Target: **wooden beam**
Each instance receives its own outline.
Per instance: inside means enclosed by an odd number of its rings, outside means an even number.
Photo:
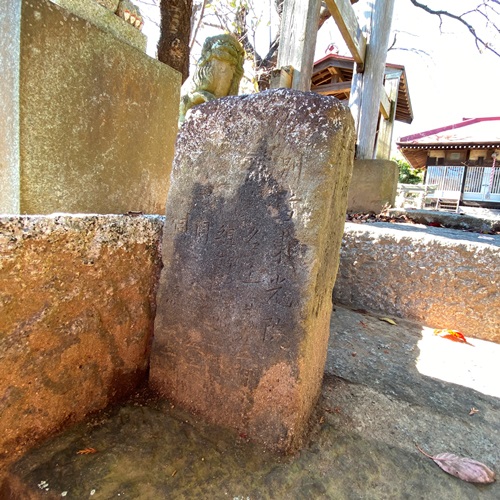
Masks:
[[[271,71],[270,84],[270,89],[283,88],[291,88],[292,86],[293,72],[293,68],[290,66],[286,66],[279,69],[275,69]]]
[[[391,101],[388,96],[386,92],[385,88],[382,88],[380,92],[381,92],[380,97],[380,112],[384,118],[385,120],[389,119],[391,110]]]
[[[338,92],[342,92],[349,93],[351,89],[351,82],[338,82],[336,83],[332,83],[315,86],[311,90],[318,93],[326,95],[330,95]]]
[[[386,80],[384,94],[388,93],[391,104],[391,110],[388,118],[380,118],[379,129],[377,136],[377,141],[375,153],[376,159],[390,159],[393,132],[396,110],[400,80],[400,75],[389,78],[388,79],[386,74]]]
[[[331,66],[333,67],[329,67],[328,70],[331,75],[337,76],[341,78],[341,81],[343,81],[341,77],[342,77],[342,75],[338,68]]]
[[[335,21],[352,56],[358,65],[363,64],[365,59],[366,45],[366,39],[359,25],[354,11],[349,0],[324,0]]]
[[[328,58],[318,63],[314,66],[314,72],[318,72],[324,69],[328,69],[331,67],[340,68],[349,70],[353,71],[354,64],[352,60],[348,59],[332,59]]]
[[[321,0],[284,0],[281,24],[281,31],[277,65],[277,69],[287,66],[293,67],[292,89],[306,91],[310,90],[315,48],[320,14]]]
[[[319,85],[313,86],[311,90],[318,93],[325,95],[330,95],[342,92],[347,93],[351,93],[351,82],[339,82]],[[384,88],[382,88],[381,93],[380,112],[385,119],[389,119],[392,107],[391,105],[391,101],[387,95]]]

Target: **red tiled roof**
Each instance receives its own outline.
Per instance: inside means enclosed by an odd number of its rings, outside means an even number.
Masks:
[[[462,144],[485,144],[487,143],[496,144],[500,143],[500,117],[484,117],[480,118],[465,118],[460,122],[427,131],[403,137],[401,137],[397,143],[400,147],[411,145],[442,145],[447,144],[451,145]]]
[[[437,149],[496,149],[500,148],[500,117],[484,117],[480,118],[465,118],[460,122],[434,129],[400,138],[397,142],[398,149],[414,168],[425,168],[428,150]]]

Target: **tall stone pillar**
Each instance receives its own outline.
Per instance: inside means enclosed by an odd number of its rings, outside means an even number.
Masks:
[[[195,108],[181,130],[177,142],[163,238],[163,269],[160,281],[150,375],[152,387],[164,396],[218,424],[234,429],[274,450],[291,451],[300,445],[319,394],[325,362],[331,310],[331,293],[337,271],[355,143],[354,125],[349,110],[335,98],[286,89],[279,89],[248,96],[231,97],[213,101]]]
[[[164,213],[165,202],[176,134],[181,77],[179,72],[144,54],[146,36],[94,0],[15,0],[6,2],[0,20],[0,117],[0,213],[45,214],[56,212],[85,213],[121,213],[129,211],[141,211],[145,213]]]

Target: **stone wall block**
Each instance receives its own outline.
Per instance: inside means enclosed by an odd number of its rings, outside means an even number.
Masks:
[[[5,80],[0,81],[0,111],[4,111],[0,128],[0,178],[2,185],[0,196],[0,212],[21,214],[80,213],[120,214],[132,211],[163,215],[165,206],[176,135],[181,77],[178,72],[145,54],[103,26],[99,26],[62,7],[75,8],[84,4],[118,26],[144,38],[136,29],[96,2],[62,2],[63,7],[47,0],[23,0],[12,2],[0,24],[6,37],[0,44],[0,66],[5,69]]]
[[[151,385],[161,394],[219,424],[232,428],[272,449],[289,451],[300,445],[310,414],[318,396],[325,360],[331,310],[331,292],[338,266],[338,252],[344,225],[347,193],[352,168],[355,136],[352,118],[347,108],[334,98],[284,89],[254,95],[224,98],[196,107],[179,133],[167,207],[163,243],[163,269],[160,281],[151,364]]]
[[[478,234],[447,229],[388,223],[364,224],[347,223],[342,244],[340,268],[334,290],[335,301],[356,309],[360,308],[415,321],[434,328],[445,328],[459,330],[465,335],[500,343],[499,321],[500,299],[500,236]]]
[[[53,216],[49,217],[4,217],[0,219],[0,467],[40,439],[58,430],[61,426],[81,419],[90,412],[103,408],[132,391],[146,377],[155,310],[155,297],[160,265],[159,244],[163,221],[161,217],[89,216]]]

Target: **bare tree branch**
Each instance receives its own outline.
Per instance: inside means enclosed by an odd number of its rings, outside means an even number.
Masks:
[[[463,17],[466,13],[459,16],[445,10],[435,10],[421,3],[417,0],[409,0],[415,6],[422,9],[430,14],[438,16],[440,23],[440,29],[444,18],[449,18],[459,22],[467,28],[474,38],[477,47],[479,51],[483,48],[492,52],[500,58],[500,53],[488,42],[482,39],[478,34],[475,28],[467,21]],[[499,0],[489,0],[493,2],[500,5]],[[471,12],[483,12],[476,8]],[[498,28],[494,23],[493,25],[497,30]]]
[[[203,19],[204,14],[207,1],[208,0],[203,0],[201,5],[200,8],[200,13],[196,24],[192,29],[190,45],[190,50],[193,48],[197,34]]]

